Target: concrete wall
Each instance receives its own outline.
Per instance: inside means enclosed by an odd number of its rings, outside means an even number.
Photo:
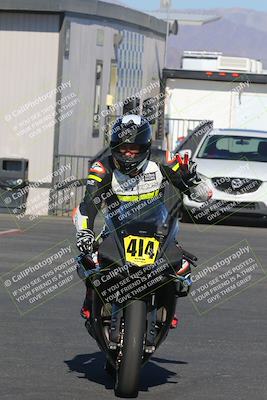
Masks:
[[[93,137],[92,132],[94,110],[96,61],[103,61],[103,78],[101,92],[101,111],[106,111],[106,97],[109,91],[111,61],[117,58],[114,49],[114,34],[127,30],[134,31],[145,37],[144,50],[142,57],[143,75],[141,86],[146,87],[151,81],[158,80],[158,66],[162,66],[163,60],[165,23],[149,16],[124,7],[118,7],[97,1],[91,2],[75,2],[69,11],[65,2],[48,4],[44,1],[17,2],[10,0],[8,8],[14,12],[5,11],[7,4],[0,0],[0,49],[1,59],[0,82],[1,91],[0,104],[0,157],[29,159],[29,182],[41,181],[47,183],[46,188],[29,190],[29,202],[41,191],[45,192],[46,204],[41,213],[47,213],[49,189],[51,183],[54,164],[54,154],[64,154],[90,156],[95,155],[104,145],[104,116],[100,121],[100,137]],[[102,29],[104,33],[103,46],[97,44],[97,29]],[[88,7],[84,10],[75,9],[79,5]],[[57,9],[49,10],[54,4]],[[143,98],[152,96],[152,92]]]
[[[29,181],[37,181],[52,172],[53,147],[54,135],[54,126],[47,127],[45,121],[38,126],[33,124],[48,116],[48,106],[52,111],[55,107],[56,94],[51,93],[49,97],[37,100],[39,96],[45,95],[57,87],[58,40],[59,16],[49,15],[10,13],[0,12],[0,50],[1,58],[0,81],[1,92],[0,101],[0,157],[24,158],[29,160]],[[35,105],[29,103],[36,101]],[[38,127],[41,131],[37,131]]]
[[[63,58],[62,75],[62,82],[71,81],[71,90],[68,91],[74,93],[73,98],[76,103],[72,108],[73,110],[72,115],[68,117],[60,123],[59,138],[59,154],[87,155],[95,155],[103,146],[104,138],[101,130],[98,138],[92,136],[95,90],[96,60],[102,61],[103,65],[103,77],[101,95],[101,109],[105,110],[106,96],[109,91],[110,70],[111,60],[115,58],[113,43],[113,37],[117,30],[111,27],[106,26],[97,21],[82,18],[66,17],[62,31],[64,31],[66,25],[70,20],[70,50],[68,59]],[[97,46],[96,42],[97,36],[97,29],[102,29],[104,32],[104,46]],[[102,117],[99,125],[103,125],[104,122]],[[63,42],[66,39],[62,37]]]
[[[71,89],[77,102],[73,108],[72,114],[60,123],[59,134],[59,154],[67,154],[89,156],[96,154],[103,146],[104,140],[104,117],[102,116],[100,120],[100,134],[98,138],[92,137],[93,116],[94,112],[95,82],[96,59],[103,62],[103,79],[101,95],[101,110],[106,111],[106,97],[109,92],[110,74],[111,61],[116,58],[113,43],[114,34],[115,34],[128,28],[123,25],[105,21],[101,23],[99,20],[80,18],[69,16],[66,17],[62,28],[61,39],[63,44],[67,38],[64,35],[66,23],[70,22],[70,47],[69,58],[63,58],[62,71],[62,82],[71,81]],[[135,31],[145,36],[144,49],[141,55],[142,61],[143,78],[140,86],[138,90],[150,85],[151,82],[159,81],[159,71],[163,68],[164,58],[165,41],[162,38],[154,36],[149,32],[131,27],[131,32]],[[104,46],[97,46],[96,41],[97,29],[103,29],[104,33]],[[142,96],[145,98],[153,96],[159,92],[157,88]],[[127,95],[134,95],[135,91],[132,92]]]

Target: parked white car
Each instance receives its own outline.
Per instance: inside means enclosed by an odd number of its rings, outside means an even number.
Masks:
[[[191,199],[185,194],[183,201],[184,207],[195,222],[203,219],[213,222],[219,219],[223,219],[230,214],[267,218],[267,132],[261,131],[226,129],[212,129],[204,135],[191,157],[197,164],[197,170],[202,178],[213,192],[213,196],[212,201],[204,203],[198,202]],[[181,153],[186,153],[186,143],[183,148],[178,151]],[[188,153],[193,153],[190,149]]]

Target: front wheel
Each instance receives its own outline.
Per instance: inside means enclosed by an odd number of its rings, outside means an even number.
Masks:
[[[140,300],[136,300],[127,304],[125,309],[124,326],[124,330],[122,358],[116,377],[115,392],[116,396],[132,398],[137,397],[138,393],[139,379],[143,353],[143,344],[146,325],[146,303]]]
[[[107,373],[114,378],[116,377],[116,371],[114,367],[112,365],[107,359],[105,365],[105,367],[104,368]]]

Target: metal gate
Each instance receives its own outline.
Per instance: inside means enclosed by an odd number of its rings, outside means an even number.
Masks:
[[[165,133],[169,136],[170,140],[171,150],[175,149],[178,144],[201,123],[203,122],[203,120],[189,119],[177,119],[165,117]]]
[[[54,166],[53,183],[50,195],[50,202],[49,206],[51,214],[59,216],[67,216],[71,215],[73,209],[78,206],[85,194],[85,187],[88,174],[88,164],[91,158],[92,157],[69,155],[59,155],[55,157]]]

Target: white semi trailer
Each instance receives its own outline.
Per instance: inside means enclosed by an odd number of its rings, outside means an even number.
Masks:
[[[262,65],[259,61],[237,57],[225,57],[220,53],[194,52],[185,52],[182,61],[182,68],[177,70],[167,68],[163,72],[163,79],[166,91],[165,116],[165,128],[169,133],[172,150],[181,136],[186,136],[189,130],[195,127],[202,120],[213,120],[215,128],[235,128],[267,130],[267,71],[263,70]]]

